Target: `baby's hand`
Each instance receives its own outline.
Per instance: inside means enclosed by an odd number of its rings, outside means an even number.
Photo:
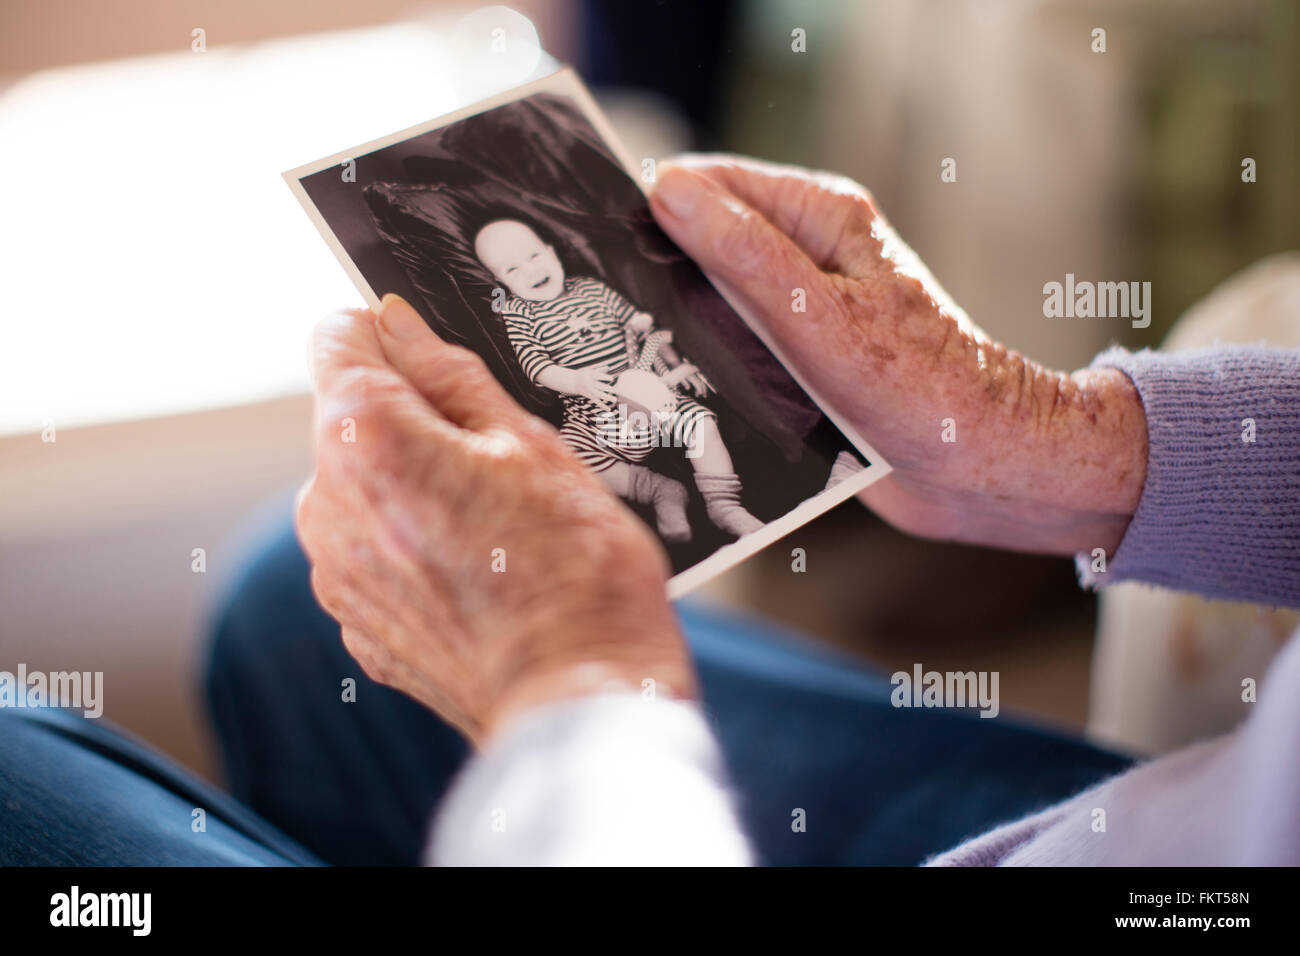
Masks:
[[[649,313],[643,312],[636,312],[627,321],[627,326],[633,331],[639,334],[644,334],[649,332],[653,327],[653,318]]]
[[[691,363],[684,362],[660,379],[673,388],[683,385],[689,387],[698,397],[703,398],[714,390],[712,385],[699,369]]]
[[[565,369],[565,391],[588,399],[601,406],[607,406],[617,402],[617,397],[612,387],[614,379],[606,366],[593,366],[579,369]]]
[[[714,389],[711,382],[695,366],[691,366],[692,372],[686,376],[684,381],[695,393],[700,398],[705,398]]]

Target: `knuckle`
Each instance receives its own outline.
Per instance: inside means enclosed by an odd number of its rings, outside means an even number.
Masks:
[[[387,671],[383,663],[382,655],[378,651],[373,640],[358,630],[346,627],[342,632],[342,640],[346,649],[370,679],[380,683],[389,683]]]
[[[369,314],[368,310],[360,308],[345,308],[334,310],[325,314],[318,319],[313,334],[320,336],[328,336],[351,331]]]
[[[394,410],[411,396],[409,386],[398,377],[377,369],[358,369],[347,373],[326,401],[322,402],[318,427],[317,458],[318,471],[329,471],[357,460],[370,463],[383,458],[397,440]]]
[[[866,235],[871,234],[879,217],[878,209],[869,195],[862,193],[855,192],[844,197],[848,213],[846,219],[848,228],[859,234]]]
[[[873,194],[863,185],[850,177],[840,173],[828,172],[818,172],[815,177],[820,189],[829,194],[839,197],[853,208],[873,217],[879,212]]]
[[[448,349],[448,356],[458,363],[467,374],[487,374],[487,365],[480,355],[470,350],[458,346],[454,346]]]
[[[341,638],[345,648],[354,658],[361,660],[365,655],[366,650],[365,641],[358,631],[350,628],[343,628],[341,632]]]
[[[331,394],[332,401],[331,410],[337,413],[341,411],[360,412],[371,408],[391,398],[401,388],[400,380],[386,370],[368,366],[356,366],[339,372]]]
[[[483,359],[472,351],[456,346],[440,345],[411,359],[411,371],[414,379],[435,396],[447,396],[462,390],[481,391],[499,387]]]
[[[341,632],[342,643],[347,651],[362,667],[365,672],[372,677],[373,653],[368,640],[358,630],[344,627]]]
[[[476,356],[471,352],[458,346],[438,343],[422,350],[418,358],[418,362],[423,368],[449,374],[466,365],[469,358]]]
[[[317,492],[314,476],[300,488],[295,499],[294,510],[294,523],[305,549],[309,549],[309,543],[307,539],[314,536],[315,524],[318,509],[316,500]]]
[[[371,416],[357,419],[357,439],[351,443],[335,441],[327,453],[322,455],[318,464],[318,470],[329,479],[346,483],[348,487],[361,489],[364,495],[389,486],[402,474],[406,457],[407,443],[385,420]]]
[[[493,381],[486,364],[480,356],[469,350],[457,347],[445,349],[438,358],[441,363],[440,374],[456,385],[474,387],[482,387]]]
[[[743,272],[750,272],[759,265],[764,257],[765,249],[763,225],[752,210],[746,208],[730,218],[715,240],[715,250],[720,259],[733,269]]]
[[[344,605],[340,597],[339,589],[331,575],[320,565],[312,565],[310,576],[311,590],[319,605],[337,620],[341,620]]]
[[[342,341],[352,334],[360,317],[363,313],[359,310],[351,309],[332,311],[322,316],[316,321],[309,339],[312,355],[319,360],[334,352]]]
[[[557,428],[552,424],[541,417],[524,412],[520,414],[512,426],[518,438],[530,448],[539,451],[550,451],[558,447],[568,452],[568,448],[564,443]]]

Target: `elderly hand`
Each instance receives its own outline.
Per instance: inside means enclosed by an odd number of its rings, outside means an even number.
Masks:
[[[724,156],[696,156],[662,164],[651,205],[661,228],[719,284],[745,304],[804,380],[866,437],[893,466],[893,474],[866,489],[862,499],[885,519],[911,533],[1003,547],[1063,554],[1117,547],[1140,496],[1145,475],[1146,424],[1139,398],[1128,377],[1115,370],[1051,371],[992,341],[956,307],[885,220],[864,188],[842,177]],[[792,309],[797,289],[805,292],[806,312]]]
[[[406,692],[438,713],[478,743],[521,711],[560,698],[613,690],[640,690],[648,678],[666,698],[695,695],[694,671],[665,594],[667,560],[653,534],[570,453],[551,426],[525,412],[505,393],[475,354],[442,342],[405,301],[388,295],[378,319],[367,310],[332,316],[321,323],[313,338],[312,359],[317,415],[316,473],[299,496],[296,527],[312,566],[312,586],[321,604],[341,623],[344,644],[371,677]]]

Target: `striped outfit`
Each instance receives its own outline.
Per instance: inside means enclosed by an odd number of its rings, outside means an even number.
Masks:
[[[556,365],[570,370],[602,365],[615,377],[632,367],[642,367],[661,374],[668,370],[666,363],[649,349],[644,360],[633,364],[626,322],[638,311],[627,299],[598,279],[580,276],[566,278],[563,292],[551,301],[530,301],[512,295],[501,312],[511,342],[524,371],[534,382],[545,369]],[[716,417],[713,412],[691,399],[677,394],[671,414],[659,419],[659,427],[628,428],[617,407],[606,410],[585,397],[562,393],[564,412],[560,434],[566,443],[587,466],[598,473],[621,461],[633,464],[643,461],[655,446],[690,447],[699,421]]]

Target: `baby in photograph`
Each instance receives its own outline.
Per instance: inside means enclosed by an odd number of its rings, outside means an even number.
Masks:
[[[511,295],[494,301],[523,370],[533,382],[560,393],[563,404],[562,439],[623,498],[653,507],[660,536],[669,541],[688,541],[692,535],[686,512],[688,494],[684,484],[642,465],[655,446],[683,449],[712,523],[738,538],[764,525],[741,504],[742,484],[718,429],[716,413],[683,393],[687,386],[703,399],[712,388],[700,372],[674,352],[670,330],[656,330],[651,316],[636,309],[624,296],[596,277],[567,275],[553,246],[540,237],[534,227],[517,219],[504,218],[485,223],[473,237],[476,258]]]

